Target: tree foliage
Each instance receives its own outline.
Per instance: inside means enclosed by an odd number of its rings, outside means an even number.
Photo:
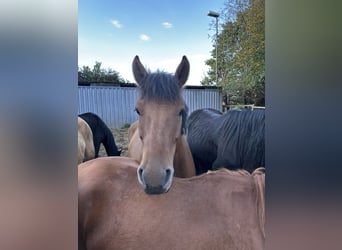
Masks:
[[[217,85],[222,87],[224,92],[228,97],[228,102],[236,104],[249,104],[264,105],[265,73],[265,0],[226,0],[223,11],[220,16],[223,20],[222,31],[218,36],[218,81]],[[203,78],[202,85],[214,85],[216,80],[215,70],[216,50],[215,46],[211,53],[213,57],[205,62],[209,67],[208,77]]]
[[[102,69],[101,66],[102,62],[95,62],[95,64],[92,69],[88,66],[84,66],[78,70],[78,82],[81,83],[103,84],[124,84],[128,82],[126,81],[120,77],[119,73],[109,68],[107,69]]]

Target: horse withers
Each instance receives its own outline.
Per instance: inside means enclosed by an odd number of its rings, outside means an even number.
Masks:
[[[167,73],[158,71],[154,73],[147,72],[141,63],[137,55],[132,63],[133,73],[138,86],[139,96],[136,105],[136,111],[139,116],[139,120],[130,127],[129,137],[128,156],[138,161],[140,164],[137,171],[138,180],[145,192],[149,194],[160,194],[168,191],[172,183],[173,176],[186,177],[190,177],[195,175],[195,168],[190,150],[187,143],[185,132],[185,121],[187,114],[187,107],[182,95],[182,88],[188,78],[190,66],[189,62],[184,55],[174,75]]]
[[[108,156],[120,156],[122,150],[118,150],[117,146],[116,146],[114,137],[111,131],[102,119],[97,115],[93,113],[89,112],[80,114],[79,113],[79,117],[86,121],[90,127],[92,131],[93,137],[93,141],[95,149],[95,158],[97,158],[99,154],[99,151],[101,143],[102,143],[105,149]]]
[[[191,113],[189,117],[187,126],[188,130],[188,142],[192,153],[196,168],[196,173],[201,174],[209,170],[215,170],[224,167],[231,170],[244,169],[250,172],[259,167],[265,167],[265,110],[230,110],[223,114],[220,111],[212,109],[200,109]]]
[[[264,228],[265,219],[264,214],[264,169],[258,169],[251,174],[246,171],[232,171],[224,169],[189,178],[180,178],[174,177],[172,188],[166,193],[162,195],[147,195],[141,188],[136,180],[136,171],[139,165],[134,159],[120,157],[110,157],[106,158],[100,158],[80,164],[78,168],[78,220],[79,250],[119,250],[134,249],[147,250],[166,249],[189,250],[225,249],[238,250],[264,250],[265,235]]]

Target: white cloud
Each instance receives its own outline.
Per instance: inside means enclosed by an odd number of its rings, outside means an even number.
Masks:
[[[139,36],[140,40],[145,41],[149,41],[150,39],[150,37],[145,34],[142,34]]]
[[[117,20],[111,19],[110,21],[113,26],[117,28],[122,28],[122,24]]]
[[[163,22],[162,25],[164,28],[168,29],[173,27],[173,24],[169,22]]]

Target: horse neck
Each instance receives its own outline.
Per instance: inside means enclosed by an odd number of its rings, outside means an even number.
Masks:
[[[176,150],[174,158],[174,166],[175,176],[177,177],[186,178],[191,177],[196,175],[195,167],[191,152],[187,142],[186,135],[182,135],[177,142],[176,146]]]

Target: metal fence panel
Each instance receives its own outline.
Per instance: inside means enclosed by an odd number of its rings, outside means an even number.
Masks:
[[[134,110],[138,95],[136,87],[105,86],[78,86],[78,114],[88,112],[92,112],[100,116],[110,128],[119,128],[127,124],[133,123],[138,117]],[[222,93],[220,88],[184,88],[183,95],[185,100],[189,108],[189,114],[196,109],[205,108],[212,108],[222,110]]]
[[[184,98],[189,108],[189,114],[193,111],[197,109],[206,108],[213,108],[221,111],[222,109],[222,94],[220,90],[221,89],[215,89],[209,88],[211,89],[185,89],[183,93]]]

